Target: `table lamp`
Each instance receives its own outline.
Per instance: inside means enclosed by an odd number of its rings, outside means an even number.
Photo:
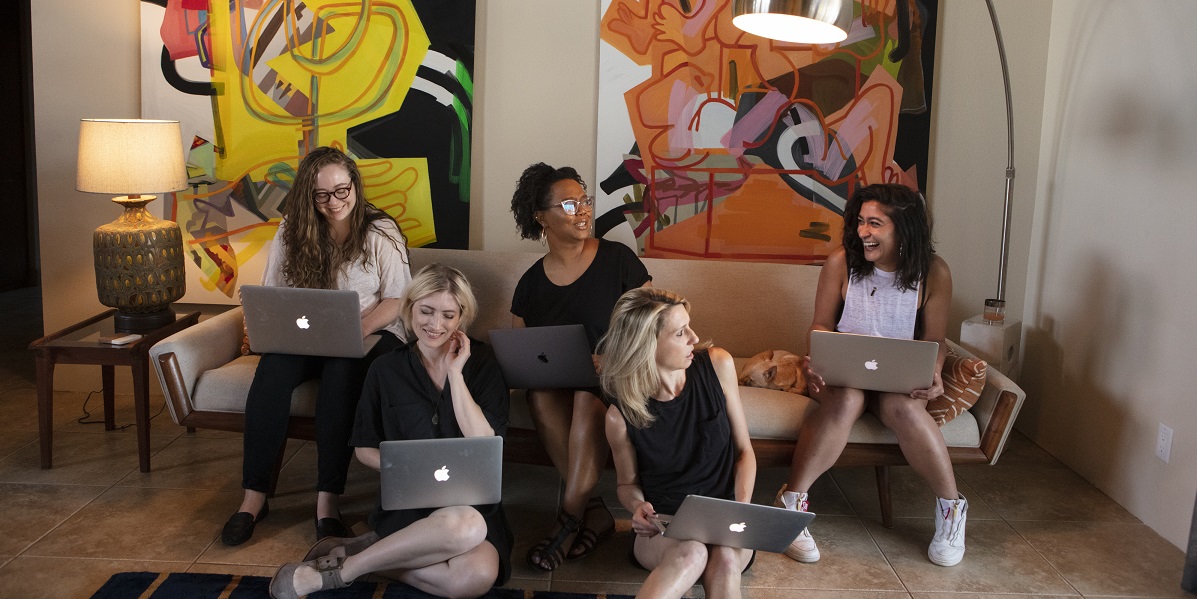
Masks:
[[[94,230],[93,246],[97,291],[101,304],[118,309],[114,327],[121,332],[147,332],[173,322],[176,316],[169,305],[183,296],[185,289],[184,257],[180,229],[176,223],[155,217],[144,207],[157,197],[147,193],[176,191],[187,188],[187,177],[182,146],[180,125],[177,121],[118,119],[82,119],[80,128],[76,189],[83,192],[119,194],[111,200],[124,207],[124,212],[114,221]]]

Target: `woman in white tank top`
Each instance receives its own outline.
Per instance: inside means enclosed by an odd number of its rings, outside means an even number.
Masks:
[[[933,252],[930,220],[922,196],[902,185],[879,184],[858,188],[844,208],[843,246],[830,255],[821,270],[811,330],[836,331],[938,342],[940,349],[932,387],[905,395],[826,386],[822,378],[811,370],[809,356],[802,363],[808,384],[807,394],[819,402],[804,422],[795,450],[789,481],[778,493],[776,501],[780,507],[807,511],[807,492],[813,482],[836,462],[847,442],[852,425],[868,409],[895,433],[906,460],[937,494],[936,533],[927,552],[931,561],[942,566],[953,566],[963,558],[967,501],[958,493],[947,447],[936,423],[926,410],[926,402],[944,393],[940,373],[946,354],[945,340],[952,289],[951,274],[945,261]],[[820,554],[809,532],[804,530],[787,549],[786,555],[800,562],[816,562]]]

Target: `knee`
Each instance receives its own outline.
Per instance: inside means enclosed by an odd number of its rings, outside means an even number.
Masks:
[[[442,539],[446,546],[463,553],[481,544],[485,539],[487,528],[485,520],[478,511],[471,507],[459,506],[440,509],[431,516],[438,519],[438,524]]]
[[[913,425],[916,419],[926,413],[925,405],[921,402],[902,396],[887,395],[882,397],[877,407],[877,415],[884,425],[893,430],[908,428]]]
[[[728,547],[717,547],[709,549],[709,556],[706,565],[706,569],[704,573],[707,576],[726,576],[732,574],[739,574],[741,570],[741,561],[737,551]]]
[[[684,572],[695,572],[700,573],[704,571],[707,566],[708,558],[708,550],[706,545],[697,541],[684,541],[676,546],[669,557],[669,559]]]
[[[827,415],[833,420],[851,423],[858,419],[863,414],[865,406],[865,398],[863,393],[850,389],[842,389],[835,391],[830,391],[822,397],[823,401],[820,405]]]

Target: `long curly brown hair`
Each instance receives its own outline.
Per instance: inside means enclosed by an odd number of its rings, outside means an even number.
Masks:
[[[365,252],[365,244],[369,231],[372,227],[387,237],[406,258],[407,239],[392,217],[370,204],[365,197],[360,171],[352,158],[339,149],[323,146],[312,150],[300,162],[293,184],[285,197],[283,211],[286,224],[283,235],[286,251],[283,267],[284,278],[291,287],[330,289],[335,284],[337,273],[345,266],[363,259],[366,269],[371,266],[370,256]],[[336,163],[346,168],[357,200],[350,214],[350,233],[340,245],[334,243],[329,225],[316,208],[314,197],[318,172],[324,167]],[[389,221],[395,229],[385,226],[384,221]],[[398,231],[398,239],[393,235]]]

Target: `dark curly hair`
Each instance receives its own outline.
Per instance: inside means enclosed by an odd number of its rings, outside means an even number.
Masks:
[[[864,258],[863,243],[858,234],[857,227],[861,208],[865,202],[877,201],[895,226],[895,236],[900,248],[895,282],[902,290],[915,290],[928,275],[935,250],[932,241],[932,224],[923,196],[918,192],[900,184],[875,184],[859,188],[853,193],[845,207],[842,243],[846,253],[848,269],[853,280],[858,280],[873,273],[874,265]]]
[[[282,273],[290,286],[307,288],[332,289],[338,272],[344,265],[364,259],[366,268],[372,265],[365,251],[366,239],[371,228],[378,230],[406,256],[406,237],[393,218],[367,201],[360,172],[354,160],[338,148],[324,146],[313,149],[301,160],[291,187],[284,199],[283,212],[286,224],[283,234],[286,250]],[[322,167],[334,164],[342,165],[347,170],[357,201],[350,215],[350,233],[339,247],[333,243],[329,225],[317,209],[314,202],[317,176]],[[384,226],[385,221],[394,226],[399,238],[392,234],[389,226]]]
[[[543,226],[535,219],[535,212],[548,208],[554,183],[565,180],[574,180],[586,190],[587,186],[576,170],[568,166],[555,168],[544,163],[536,163],[525,169],[521,175],[511,201],[511,208],[518,231],[523,239],[539,239]]]

